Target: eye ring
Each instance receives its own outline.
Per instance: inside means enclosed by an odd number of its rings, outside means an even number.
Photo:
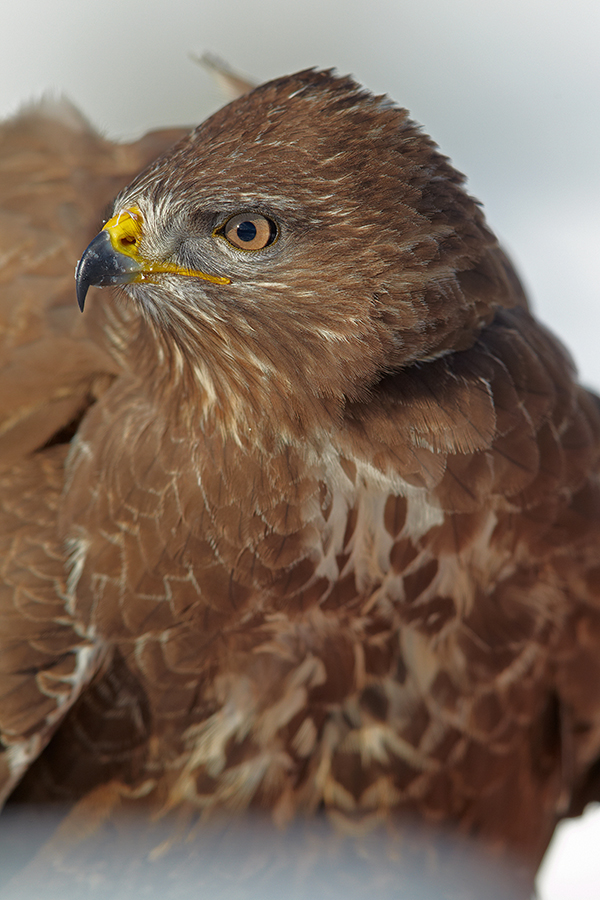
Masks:
[[[262,250],[271,245],[276,241],[279,235],[278,225],[271,219],[259,213],[253,212],[244,212],[233,215],[222,225],[215,230],[214,234],[223,237],[229,244],[237,249],[247,252],[256,252]]]

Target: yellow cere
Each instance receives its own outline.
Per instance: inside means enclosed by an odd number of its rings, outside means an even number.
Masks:
[[[224,276],[210,275],[199,270],[195,270],[164,261],[153,261],[143,258],[139,252],[139,243],[143,233],[143,217],[141,212],[136,206],[121,211],[106,222],[103,230],[108,232],[111,243],[115,251],[130,257],[140,264],[140,273],[132,280],[137,281],[149,280],[148,276],[156,274],[174,274],[191,277],[198,277],[216,284],[230,284],[232,280]]]

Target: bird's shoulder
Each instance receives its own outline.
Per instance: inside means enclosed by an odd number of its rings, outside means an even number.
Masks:
[[[103,139],[69,102],[48,99],[26,108],[0,126],[0,278],[3,287],[0,296],[0,424],[0,466],[4,468],[20,461],[26,454],[43,446],[65,428],[73,432],[83,412],[121,368],[102,336],[103,316],[86,323],[73,315],[73,264],[80,252],[82,239],[94,233],[114,195],[136,171],[180,136],[181,130],[158,131],[126,145]]]

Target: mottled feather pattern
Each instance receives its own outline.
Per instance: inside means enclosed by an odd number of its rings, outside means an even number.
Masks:
[[[1,757],[3,769],[3,799],[39,754],[83,687],[97,669],[102,646],[94,647],[77,628],[66,609],[65,559],[56,532],[56,519],[64,473],[64,448],[58,447],[33,457],[0,478],[1,502],[0,513],[2,544],[2,585],[0,595],[0,670],[1,676],[0,731],[6,752]]]
[[[22,677],[23,703],[0,693],[0,725],[4,742],[38,740],[27,761],[59,730],[16,790],[20,799],[81,798],[110,781],[157,812],[264,809],[280,824],[322,808],[350,832],[403,813],[454,826],[518,853],[536,867],[558,819],[591,795],[586,780],[600,754],[600,484],[600,407],[577,383],[568,354],[531,314],[516,276],[459,175],[402,110],[331,73],[310,71],[269,83],[220,111],[152,164],[116,197],[114,214],[136,209],[144,222],[138,257],[229,277],[227,286],[173,273],[139,279],[116,295],[92,296],[78,399],[38,442],[24,446],[15,479],[1,484],[3,516],[13,516],[13,496],[23,499],[18,514],[32,547],[11,545],[4,575],[6,682]],[[277,222],[277,239],[257,253],[237,249],[220,235],[220,223],[245,210]],[[44,485],[30,510],[18,478]],[[71,423],[69,452],[54,435]],[[18,675],[21,651],[34,674]],[[81,647],[90,648],[87,668],[76,660]],[[14,530],[7,517],[2,539]]]

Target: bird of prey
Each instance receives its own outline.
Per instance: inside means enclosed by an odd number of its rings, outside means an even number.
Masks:
[[[261,809],[280,824],[325,810],[341,829],[365,829],[402,815],[446,825],[516,854],[535,870],[557,822],[595,796],[600,744],[600,404],[575,381],[571,360],[559,342],[532,316],[516,275],[459,174],[403,109],[331,71],[308,70],[267,83],[228,105],[165,151],[175,135],[159,135],[134,148],[110,145],[73,125],[73,139],[84,143],[90,170],[76,167],[36,246],[17,192],[9,200],[28,241],[14,251],[5,327],[10,391],[1,439],[0,727],[4,792],[25,800],[125,797],[155,811],[191,809],[203,815]],[[161,155],[119,192],[106,222],[80,258],[76,276],[79,307],[67,307],[66,257],[78,240],[80,255],[115,181],[124,184],[155,150]],[[49,173],[29,202],[42,203],[58,177]],[[49,168],[70,165],[67,146],[59,146]],[[43,268],[53,242],[62,255]]]

